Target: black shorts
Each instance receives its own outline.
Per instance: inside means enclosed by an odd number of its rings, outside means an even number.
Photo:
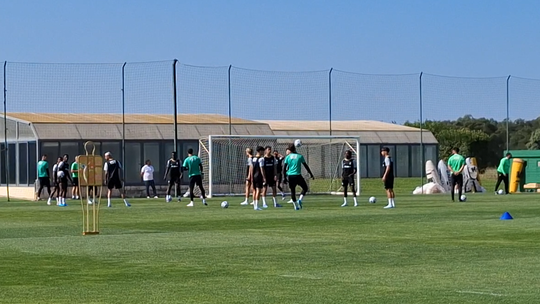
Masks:
[[[342,186],[349,186],[354,187],[355,185],[355,181],[354,177],[343,177],[342,180]]]
[[[77,177],[73,177],[73,185],[75,186],[79,186],[79,178]]]
[[[270,187],[274,187],[276,186],[276,182],[274,176],[270,176],[272,177],[266,179],[266,186]]]
[[[109,190],[116,189],[122,189],[122,183],[120,179],[112,179],[107,182],[107,187]]]
[[[67,189],[68,187],[68,178],[66,177],[64,177],[60,179],[60,185],[61,189]]]
[[[393,189],[394,187],[394,179],[393,177],[391,178],[386,178],[386,180],[384,182],[384,186],[386,190]]]
[[[189,184],[191,190],[196,184],[198,187],[202,187],[202,176],[200,175],[195,175],[191,177],[190,178],[190,182]]]
[[[50,179],[47,177],[40,177],[38,178],[40,187],[43,187],[50,188],[51,184],[50,186]]]
[[[278,173],[277,178],[277,183],[280,184],[282,183],[283,179],[283,175],[282,173]]]
[[[264,184],[262,176],[255,176],[253,179],[253,188],[258,189],[262,189],[264,186]]]
[[[181,180],[180,176],[169,176],[168,183],[171,184],[180,184]]]

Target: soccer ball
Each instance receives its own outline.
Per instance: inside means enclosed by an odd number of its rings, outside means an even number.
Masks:
[[[224,208],[228,208],[229,207],[229,203],[227,201],[223,201],[221,204],[221,207]]]
[[[372,204],[376,203],[377,199],[376,201],[376,197],[370,197],[369,199],[369,203],[373,203]]]
[[[294,142],[294,146],[297,147],[301,147],[302,145],[302,141],[300,139],[296,139]]]
[[[64,176],[64,171],[59,171],[58,170],[57,175],[59,178],[63,178]]]
[[[460,199],[462,200],[460,201],[464,201],[463,202],[467,200],[467,197],[465,195],[461,195]]]
[[[499,189],[497,193],[500,195],[503,195],[504,193],[505,192],[501,189]]]

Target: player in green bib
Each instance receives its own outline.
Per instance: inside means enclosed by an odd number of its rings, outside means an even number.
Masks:
[[[497,182],[495,188],[495,193],[498,194],[497,192],[501,182],[504,182],[505,195],[509,193],[509,178],[511,163],[510,159],[512,158],[512,154],[511,153],[507,153],[504,158],[501,159],[498,167],[497,170],[498,177]]]
[[[194,205],[194,186],[197,185],[201,192],[202,200],[203,204],[207,206],[205,192],[204,188],[202,184],[202,174],[203,168],[201,160],[198,156],[193,155],[193,149],[189,148],[188,151],[188,157],[184,161],[182,166],[184,171],[187,171],[190,180],[189,184],[190,202],[187,206],[192,208]]]
[[[297,153],[294,144],[290,144],[288,147],[286,152],[287,154],[284,161],[283,171],[285,176],[285,182],[288,181],[291,192],[291,197],[293,205],[296,210],[302,209],[302,201],[308,190],[307,184],[305,180],[301,174],[302,172],[302,165],[304,166],[310,175],[311,178],[314,179],[312,172],[302,155]],[[297,202],[296,199],[296,186],[299,186],[303,189]]]
[[[37,171],[39,186],[38,190],[36,194],[36,200],[40,200],[41,193],[44,187],[46,187],[49,196],[47,204],[50,205],[51,203],[51,194],[50,177],[49,164],[47,160],[47,155],[43,155],[41,159],[42,160],[37,163]]]
[[[73,182],[72,193],[72,199],[79,199],[80,192],[79,187],[79,163],[78,165],[79,158],[80,157],[76,156],[74,161],[71,166],[71,173]]]
[[[465,158],[459,154],[459,148],[452,148],[452,156],[448,160],[448,168],[451,173],[451,197],[454,202],[455,189],[457,185],[458,188],[458,198],[461,203],[462,190],[463,186],[463,177],[462,173],[465,166]]]

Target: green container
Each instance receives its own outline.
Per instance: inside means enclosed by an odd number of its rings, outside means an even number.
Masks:
[[[540,183],[540,150],[513,150],[508,152],[511,153],[513,158],[519,158],[525,161],[524,168],[520,181],[520,191],[524,192],[525,189],[522,187],[526,184],[531,183]]]

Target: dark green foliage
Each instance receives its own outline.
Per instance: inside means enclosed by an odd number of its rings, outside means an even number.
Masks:
[[[520,119],[513,121],[497,121],[493,119],[481,118],[474,118],[470,114],[452,121],[424,121],[423,128],[432,132],[439,142],[440,148],[440,159],[447,159],[453,146],[458,146],[464,156],[473,156],[477,158],[480,169],[497,166],[499,161],[507,147],[507,137],[508,139],[508,148],[511,150],[540,149],[540,118],[531,121],[527,121]],[[405,125],[420,128],[420,122],[406,122]]]

